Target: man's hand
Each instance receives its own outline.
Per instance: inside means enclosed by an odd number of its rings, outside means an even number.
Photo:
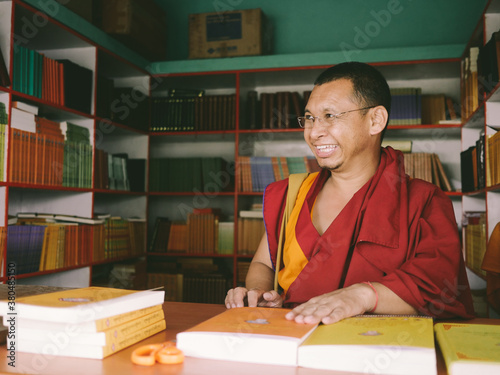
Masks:
[[[371,287],[365,284],[357,284],[341,289],[312,298],[307,302],[295,308],[285,316],[289,320],[294,320],[299,323],[319,323],[330,324],[355,315],[362,314],[374,308],[376,301],[376,296]]]
[[[281,307],[283,303],[281,296],[275,290],[267,291],[255,288],[249,290],[243,287],[237,287],[228,291],[225,301],[226,308],[230,309],[231,308],[241,307],[245,306],[245,299],[249,307]]]

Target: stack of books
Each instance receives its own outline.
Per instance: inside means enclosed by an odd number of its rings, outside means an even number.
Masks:
[[[3,317],[3,324],[9,327],[14,312],[16,323],[16,351],[47,355],[46,351],[49,346],[54,348],[49,354],[56,356],[68,356],[86,358],[102,359],[157,333],[165,329],[166,325],[163,310],[161,306],[164,301],[164,291],[137,291],[99,287],[77,288],[39,295],[17,298],[14,311],[11,311],[7,300],[0,301],[0,313]]]

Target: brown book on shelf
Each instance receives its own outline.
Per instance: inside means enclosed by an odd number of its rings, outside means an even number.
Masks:
[[[256,127],[259,128],[265,129],[269,128],[268,120],[269,118],[268,110],[269,112],[268,104],[269,106],[268,95],[270,95],[266,93],[262,93],[260,94],[260,98],[261,112],[260,110],[261,118],[261,125]]]
[[[283,128],[284,126],[284,97],[283,92],[278,92],[274,94],[276,103],[274,110],[273,110],[275,117],[275,127],[278,128]]]
[[[290,127],[298,127],[298,123],[297,122],[296,117],[302,116],[304,111],[301,105],[301,100],[298,92],[292,92],[291,95],[292,109],[291,111],[292,115],[291,124],[294,124]]]
[[[287,91],[288,92],[283,92],[283,110],[282,114],[284,122],[284,128],[290,128],[291,107],[290,103],[291,101],[291,93]]]
[[[446,112],[445,95],[422,95],[421,99],[422,107],[422,124],[438,124],[442,120],[446,120]]]
[[[449,192],[453,190],[449,180],[445,172],[442,164],[437,154],[432,154],[433,161],[434,165],[437,169],[440,183],[439,184],[443,191],[449,191]]]
[[[276,99],[275,101],[276,94],[274,93],[270,93],[267,95],[268,103],[268,126],[271,130],[272,129],[277,127],[276,120],[276,112],[275,114],[276,106]]]
[[[0,49],[0,85],[4,87],[7,87],[11,85],[11,83],[8,70],[7,71],[7,66],[4,59],[2,51]]]

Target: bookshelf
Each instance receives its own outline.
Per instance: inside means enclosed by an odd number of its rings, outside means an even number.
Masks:
[[[465,236],[463,241],[468,241],[466,248],[473,248],[470,252],[466,254],[466,262],[472,270],[472,279],[477,281],[479,285],[485,286],[485,273],[478,266],[482,260],[483,255],[494,227],[500,220],[500,186],[496,180],[498,172],[498,156],[489,142],[500,128],[499,116],[500,102],[498,79],[498,60],[496,54],[491,54],[490,46],[495,47],[495,42],[492,38],[495,32],[500,31],[500,1],[494,0],[488,2],[482,14],[462,56],[462,88],[462,97],[465,110],[463,125],[461,132],[461,155],[467,154],[472,148],[477,154],[476,159],[483,160],[478,162],[466,177],[471,181],[475,181],[462,196],[463,214],[474,217],[474,213],[481,213],[478,223],[471,219],[470,223],[472,232]],[[475,173],[483,176],[483,183],[479,182],[480,177],[476,178]],[[479,150],[485,148],[484,153]],[[491,167],[496,164],[496,168]]]
[[[98,35],[105,45],[100,45],[93,41],[99,31],[90,25],[84,25],[91,33],[78,33],[82,28],[79,18],[56,3],[46,13],[37,9],[34,1],[0,1],[0,47],[13,84],[0,88],[0,102],[4,104],[9,116],[8,134],[3,141],[3,174],[0,179],[0,227],[6,228],[8,219],[22,213],[46,213],[93,218],[98,213],[105,213],[112,217],[94,225],[64,224],[64,245],[57,245],[59,250],[55,266],[47,267],[37,266],[27,271],[23,263],[32,257],[30,251],[14,256],[14,250],[8,254],[9,235],[2,244],[0,282],[6,282],[5,270],[8,259],[16,259],[20,272],[17,276],[19,284],[36,284],[83,287],[94,283],[93,273],[100,274],[100,268],[115,264],[139,261],[145,255],[147,203],[146,187],[130,189],[125,184],[112,187],[102,186],[96,187],[96,179],[101,171],[96,163],[96,149],[111,154],[126,154],[127,161],[139,166],[139,171],[124,169],[129,164],[123,163],[121,171],[146,179],[149,142],[149,100],[150,74],[143,68],[144,60],[105,37]],[[48,119],[64,132],[66,138],[61,142],[59,154],[35,143],[15,143],[8,135],[14,135],[20,123],[13,114],[17,101],[27,104],[38,109],[38,118]],[[58,178],[35,178],[47,171],[53,171]],[[75,130],[86,138],[89,147],[83,145],[84,140],[75,141]],[[15,247],[11,244],[9,249],[26,250],[23,246]],[[32,175],[18,173],[34,169]],[[57,68],[57,63],[64,64],[64,70]],[[57,82],[52,88],[45,82]],[[10,241],[22,239],[11,235]],[[37,66],[35,61],[44,61]],[[23,158],[30,154],[31,159]],[[48,143],[48,134],[44,140]]]
[[[247,266],[252,257],[248,252],[238,253],[238,224],[240,211],[249,210],[262,200],[262,192],[242,191],[240,181],[242,170],[238,164],[245,157],[271,157],[276,156],[287,158],[312,156],[302,137],[302,131],[295,122],[295,118],[290,117],[289,128],[275,128],[250,129],[248,94],[255,91],[258,95],[282,92],[298,92],[301,98],[304,92],[312,89],[314,79],[328,65],[309,65],[292,67],[183,72],[152,75],[160,83],[152,94],[153,102],[156,95],[160,96],[173,89],[204,90],[205,95],[236,93],[238,99],[236,110],[236,129],[227,131],[213,130],[156,132],[150,134],[150,160],[161,157],[196,157],[203,158],[219,155],[235,163],[234,177],[235,185],[232,191],[209,193],[191,190],[182,192],[149,192],[148,230],[151,238],[157,217],[167,217],[174,221],[187,221],[187,213],[196,208],[220,208],[225,221],[232,220],[234,224],[234,250],[232,255],[212,253],[148,253],[148,264],[154,264],[150,272],[156,272],[156,262],[175,264],[184,258],[197,258],[201,263],[209,258],[221,268],[227,269],[234,285],[242,285]],[[420,125],[395,125],[390,127],[385,138],[413,140],[413,152],[437,153],[453,186],[453,191],[447,193],[452,200],[456,214],[457,223],[461,223],[462,197],[460,191],[460,163],[457,157],[461,149],[461,124],[424,124]],[[374,63],[387,78],[391,87],[421,87],[424,94],[445,94],[460,103],[460,58],[437,59]],[[169,273],[182,272],[171,266]],[[165,265],[164,270],[170,269]]]
[[[0,87],[0,101],[10,110],[13,101],[22,101],[38,106],[44,115],[55,121],[70,121],[89,129],[94,155],[93,186],[84,188],[13,182],[9,180],[5,158],[5,175],[0,182],[0,226],[5,227],[8,217],[24,210],[41,212],[46,211],[90,217],[98,211],[125,218],[135,217],[146,220],[149,250],[157,217],[167,217],[174,222],[186,221],[192,209],[220,209],[222,221],[234,223],[233,254],[179,252],[147,253],[149,272],[178,272],[179,263],[191,271],[197,262],[224,275],[232,286],[240,284],[251,255],[237,253],[239,211],[248,210],[262,199],[262,192],[244,192],[238,188],[241,170],[237,167],[241,157],[274,156],[286,157],[309,156],[309,151],[302,138],[302,132],[291,119],[291,129],[248,129],[248,95],[252,90],[260,94],[283,92],[303,92],[312,89],[312,83],[319,73],[332,64],[344,61],[346,57],[340,52],[181,61],[150,63],[128,51],[92,26],[76,18],[61,7],[56,20],[39,14],[36,0],[0,1],[0,47],[12,78],[13,41],[26,33],[26,20],[37,19],[41,26],[34,35],[20,40],[28,46],[54,59],[67,58],[92,71],[93,79],[89,113],[19,92],[11,87]],[[496,86],[492,92],[479,101],[479,107],[461,124],[390,125],[385,139],[412,140],[414,152],[437,153],[453,188],[447,195],[451,198],[456,213],[457,225],[461,227],[463,213],[469,211],[486,211],[488,236],[500,218],[500,187],[496,185],[461,194],[460,153],[475,143],[482,131],[491,136],[499,129],[500,94]],[[420,87],[423,94],[445,94],[459,104],[464,81],[461,75],[463,57],[457,45],[360,50],[358,59],[375,65],[388,79],[391,88]],[[233,113],[227,109],[228,103],[221,102],[227,126],[223,128],[208,127],[192,131],[188,129],[149,131],[149,115],[153,113],[154,99],[166,96],[172,89],[203,90],[206,97],[235,96]],[[222,157],[228,165],[206,191],[195,187],[176,191],[158,191],[151,188],[155,160],[185,158],[208,159]],[[98,186],[97,149],[112,154],[127,153],[130,159],[145,161],[139,174],[146,175],[144,191],[129,191]],[[78,280],[79,284],[91,282],[93,272],[100,274],[115,262],[135,261],[138,256],[121,256],[113,259],[94,261],[87,264],[40,274],[36,273],[22,276],[28,282],[64,284],[68,280]],[[490,1],[468,46],[484,44],[492,32],[500,29],[500,1]],[[190,164],[173,172],[179,176],[193,174]],[[121,90],[118,96],[109,93],[109,82]],[[478,275],[473,281],[481,287],[484,280]],[[0,281],[6,280],[4,270]]]

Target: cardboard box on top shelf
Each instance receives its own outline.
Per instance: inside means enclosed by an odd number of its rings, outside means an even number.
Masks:
[[[189,58],[191,59],[262,55],[271,53],[272,43],[271,27],[260,7],[255,9],[239,10],[223,12],[202,13],[189,15]]]
[[[166,60],[166,16],[164,10],[152,0],[95,0],[94,23],[104,31],[118,40],[147,59],[153,61],[159,61]]]

